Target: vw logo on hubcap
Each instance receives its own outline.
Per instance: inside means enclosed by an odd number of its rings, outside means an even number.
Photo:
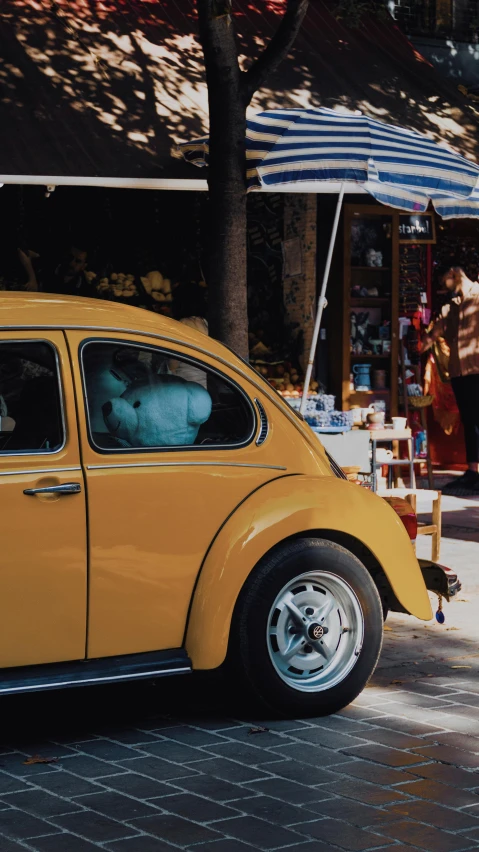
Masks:
[[[317,623],[314,623],[309,626],[308,630],[308,634],[311,639],[316,641],[322,638],[324,634],[324,630],[323,626]]]

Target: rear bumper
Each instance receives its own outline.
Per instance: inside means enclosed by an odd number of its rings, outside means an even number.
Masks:
[[[449,568],[429,560],[419,559],[419,563],[426,587],[430,591],[441,594],[449,601],[461,590],[461,583],[456,573]]]

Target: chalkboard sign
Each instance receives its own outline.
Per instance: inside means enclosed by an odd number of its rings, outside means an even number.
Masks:
[[[436,242],[434,214],[430,213],[425,213],[419,214],[399,214],[399,243],[431,244]]]

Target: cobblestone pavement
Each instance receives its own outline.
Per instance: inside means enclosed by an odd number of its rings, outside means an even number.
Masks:
[[[181,848],[197,852],[239,852],[284,849],[290,852],[326,852],[330,850],[428,850],[452,852],[479,849],[479,583],[475,576],[479,565],[478,502],[444,499],[443,562],[459,570],[465,588],[458,601],[446,608],[446,625],[426,624],[405,616],[392,616],[387,620],[383,654],[372,683],[352,705],[334,717],[288,721],[243,718],[214,677],[191,677],[159,683],[90,689],[2,699],[0,766],[0,852],[95,852],[170,852]],[[424,556],[430,543],[423,538],[419,543]]]

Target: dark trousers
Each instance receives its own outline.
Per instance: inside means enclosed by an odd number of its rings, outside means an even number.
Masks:
[[[452,387],[454,392],[465,434],[466,456],[468,463],[479,463],[479,373],[453,378],[451,380]]]

